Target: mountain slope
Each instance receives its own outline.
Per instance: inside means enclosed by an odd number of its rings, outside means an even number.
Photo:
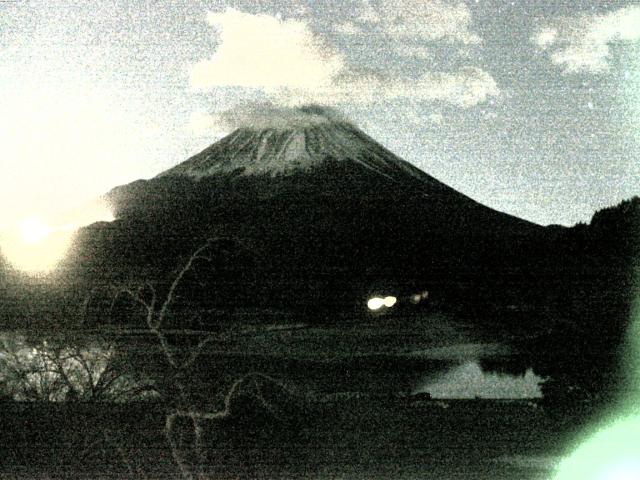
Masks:
[[[183,175],[195,178],[200,178],[212,175],[239,172],[256,175],[265,174],[272,176],[310,170],[320,166],[329,159],[340,159],[345,162],[352,162],[391,180],[406,180],[409,176],[422,182],[443,186],[423,172],[397,157],[351,124],[344,122],[328,122],[300,128],[270,128],[264,129],[240,128],[193,157],[171,169],[161,173],[159,177],[171,175]]]
[[[456,197],[468,201],[472,200],[442,183],[394,154],[352,124],[342,121],[325,121],[317,124],[285,128],[240,128],[189,159],[159,174],[156,178],[181,176],[196,179],[200,179],[218,175],[229,175],[278,176],[317,172],[333,162],[341,164],[342,169],[348,168],[368,174],[383,177],[388,181],[386,187],[411,187],[424,196],[434,195]]]
[[[496,218],[526,230],[535,230],[537,226],[525,221],[487,208],[442,183],[392,153],[356,127],[346,122],[327,121],[311,125],[259,129],[255,128],[240,128],[189,159],[161,173],[150,181],[143,181],[115,189],[108,195],[118,208],[123,206],[122,196],[135,196],[134,191],[152,189],[157,185],[204,181],[225,178],[250,177],[258,183],[270,182],[274,185],[265,186],[265,195],[271,195],[279,184],[291,183],[294,177],[303,185],[320,187],[310,194],[338,189],[341,196],[392,197],[400,192],[409,193],[425,203],[421,207],[433,207],[435,201],[440,209],[444,203],[459,208],[477,209],[481,219]]]

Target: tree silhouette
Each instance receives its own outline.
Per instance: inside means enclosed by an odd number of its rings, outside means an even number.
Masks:
[[[207,478],[203,469],[206,459],[204,440],[204,424],[214,425],[240,411],[239,404],[248,397],[252,398],[261,408],[270,413],[273,418],[285,418],[285,409],[270,395],[265,394],[265,385],[272,394],[274,387],[281,393],[290,397],[298,396],[281,382],[267,375],[253,372],[242,376],[234,381],[225,396],[223,406],[220,410],[210,411],[197,406],[190,392],[188,384],[192,378],[191,371],[208,344],[225,340],[235,336],[252,333],[234,325],[227,325],[222,331],[212,332],[204,330],[197,332],[200,336],[196,344],[178,345],[169,338],[180,335],[180,330],[169,324],[168,319],[185,288],[188,277],[197,276],[197,269],[204,264],[212,262],[216,244],[219,239],[209,238],[205,244],[196,249],[177,272],[164,294],[160,294],[158,288],[149,282],[141,283],[137,288],[125,287],[117,289],[114,301],[123,293],[141,306],[147,328],[156,338],[171,372],[170,381],[174,388],[171,395],[174,408],[167,413],[164,430],[174,459],[184,479]],[[176,423],[181,420],[191,425],[193,436],[192,448],[185,448],[176,432]],[[188,323],[204,314],[216,314],[210,310],[206,312],[188,312],[189,318],[184,320]],[[188,450],[195,454],[195,459],[190,458]],[[194,334],[185,330],[181,333]]]
[[[147,398],[157,394],[155,387],[149,380],[120,368],[118,354],[115,348],[107,342],[96,340],[83,345],[72,345],[67,341],[56,338],[31,342],[16,334],[0,336],[0,382],[6,397],[22,401],[42,401],[125,402]]]

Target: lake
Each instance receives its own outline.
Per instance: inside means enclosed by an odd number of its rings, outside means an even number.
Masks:
[[[334,328],[297,326],[291,329],[263,328],[220,342],[210,341],[187,370],[168,363],[161,344],[148,332],[72,334],[33,337],[24,332],[5,332],[1,337],[3,348],[0,360],[5,367],[23,367],[22,388],[13,387],[17,395],[6,395],[1,407],[3,459],[0,478],[196,478],[270,478],[549,479],[589,409],[586,404],[561,407],[546,405],[536,389],[539,379],[529,372],[520,377],[483,372],[471,357],[484,347],[478,344],[458,343],[417,354],[413,346],[402,353],[392,351],[393,339],[370,334],[369,351],[347,356],[349,340],[327,342],[338,335]],[[306,340],[335,345],[320,356],[310,356],[310,349],[299,348],[300,355],[281,355],[290,344]],[[171,339],[176,353],[193,350],[202,337],[196,331]],[[488,384],[512,399],[480,398]],[[409,394],[430,389],[434,400],[413,402]],[[6,369],[0,377],[6,390],[16,383]],[[230,400],[226,405],[225,396],[239,378],[244,378]],[[166,418],[181,411],[169,429]],[[503,349],[488,345],[486,351],[503,354]],[[357,336],[359,342],[368,337],[360,331]],[[283,344],[273,341],[273,335],[284,339]],[[265,348],[276,344],[270,356]]]

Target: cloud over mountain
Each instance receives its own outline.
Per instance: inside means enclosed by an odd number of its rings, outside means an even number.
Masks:
[[[304,21],[292,19],[285,19],[265,14],[252,14],[229,8],[222,13],[207,13],[207,22],[217,31],[220,43],[211,59],[201,61],[192,66],[190,79],[193,87],[200,89],[223,86],[233,86],[270,89],[293,88],[312,89],[330,84],[333,78],[343,67],[344,61],[341,55],[316,36]]]
[[[191,85],[198,90],[212,90],[219,87],[249,88],[263,93],[270,101],[287,105],[300,105],[311,103],[330,105],[355,104],[372,104],[382,100],[405,99],[421,102],[445,102],[464,108],[486,101],[487,97],[500,95],[498,86],[490,74],[478,67],[470,66],[444,71],[433,71],[425,64],[416,72],[394,70],[357,63],[329,41],[329,37],[315,32],[306,20],[284,19],[279,15],[253,14],[227,8],[223,13],[209,13],[206,20],[217,31],[219,42],[212,56],[193,65],[190,74]],[[385,3],[380,4],[377,18],[374,12],[361,12],[358,21],[382,24],[380,33],[420,38],[428,40],[455,39],[464,43],[476,43],[479,39],[469,31],[470,15],[465,6],[437,1],[426,5],[419,2],[407,2],[393,11],[395,16],[382,22],[391,7]],[[407,57],[407,48],[394,52],[398,57]],[[424,46],[416,56],[425,61]],[[350,30],[338,28],[346,35]],[[358,32],[354,23],[351,33]]]
[[[239,128],[268,129],[285,129],[309,127],[325,123],[342,122],[348,121],[341,113],[332,108],[315,105],[307,105],[300,107],[288,107],[280,106],[270,103],[262,103],[250,102],[233,109],[213,114],[198,113],[198,120],[202,128],[214,132],[228,133]]]

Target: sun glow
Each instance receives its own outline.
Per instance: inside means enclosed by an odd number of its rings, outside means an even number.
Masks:
[[[0,231],[0,247],[2,254],[14,268],[31,275],[42,275],[50,273],[65,256],[68,251],[77,230],[81,227],[97,221],[112,221],[114,217],[110,209],[101,201],[95,201],[75,210],[59,216],[53,220],[46,220],[36,217],[26,219]]]
[[[25,244],[32,245],[39,244],[51,234],[52,230],[49,225],[36,218],[28,219],[20,223],[19,228],[20,235]]]
[[[67,251],[73,235],[73,231],[54,228],[44,223],[29,221],[25,221],[18,227],[2,233],[2,252],[14,268],[29,274],[45,274],[53,270],[57,264],[64,256]]]
[[[30,78],[16,80],[0,98],[0,143],[3,152],[0,170],[0,234],[34,216],[54,229],[63,224],[59,217],[60,212],[68,212],[114,187],[136,179],[147,177],[158,169],[141,163],[139,158],[155,159],[166,146],[155,121],[140,115],[135,102],[127,103],[115,91],[99,89],[79,79],[48,79],[45,89],[38,80]],[[80,223],[73,218],[70,223]]]

